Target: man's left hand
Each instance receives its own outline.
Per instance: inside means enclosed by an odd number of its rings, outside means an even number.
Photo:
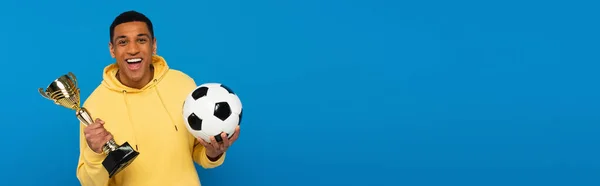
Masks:
[[[217,142],[214,136],[210,137],[211,142],[209,143],[200,138],[196,139],[206,148],[206,154],[211,161],[215,161],[220,158],[237,139],[238,139],[240,131],[240,127],[238,126],[237,126],[234,133],[231,138],[228,138],[226,133],[220,133],[222,141],[221,142]]]

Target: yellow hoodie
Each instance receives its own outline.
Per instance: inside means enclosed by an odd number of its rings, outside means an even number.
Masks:
[[[80,122],[80,155],[77,168],[76,175],[83,186],[110,186],[114,185],[125,186],[181,186],[201,185],[194,165],[194,161],[204,168],[212,168],[222,165],[225,155],[215,162],[210,161],[205,154],[205,148],[187,131],[182,115],[182,105],[185,98],[196,86],[194,80],[180,71],[170,69],[165,60],[159,56],[153,56],[152,62],[154,66],[154,79],[147,85],[141,89],[129,88],[120,83],[115,77],[117,70],[116,64],[111,64],[104,69],[102,82],[91,94],[83,104],[88,110],[93,118],[99,118],[105,121],[104,127],[113,135],[115,142],[120,145],[127,141],[140,154],[130,165],[110,179],[102,163],[106,155],[96,153],[90,149],[86,142],[83,131],[84,125]]]

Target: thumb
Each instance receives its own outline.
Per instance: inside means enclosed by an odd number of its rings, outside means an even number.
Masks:
[[[105,122],[99,118],[98,119],[97,117],[96,122],[102,125],[104,125]]]

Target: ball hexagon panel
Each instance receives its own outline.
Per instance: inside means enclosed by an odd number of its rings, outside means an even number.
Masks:
[[[212,106],[216,103],[209,97],[205,96],[196,100],[193,100],[191,104],[190,110],[191,110],[202,119],[206,119],[210,117],[214,117],[212,115],[214,107]]]
[[[237,114],[232,114],[232,116],[227,118],[222,124],[226,126],[222,126],[224,132],[230,135],[228,136],[230,137],[234,134],[235,130],[235,129],[238,125],[240,120]]]
[[[202,128],[202,132],[206,134],[208,136],[212,136],[217,135],[221,133],[223,129],[223,126],[220,124],[224,123],[219,119],[211,115],[210,113],[210,117],[203,119],[203,122],[204,124]]]
[[[197,101],[190,95],[185,99],[182,106],[183,108],[182,112],[183,120],[186,121],[188,120],[188,116],[191,115],[194,110],[192,107],[194,104],[193,102]]]
[[[224,101],[224,100],[227,96],[232,95],[227,91],[228,90],[223,88],[219,86],[217,87],[210,87],[208,90],[207,95],[211,97],[211,99],[219,100],[220,101]]]
[[[236,95],[232,94],[230,94],[226,99],[225,97],[225,101],[228,102],[231,109],[232,113],[239,114],[237,115],[241,114],[242,106],[242,104],[240,100]]]

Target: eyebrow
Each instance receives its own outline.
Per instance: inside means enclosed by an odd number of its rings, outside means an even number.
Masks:
[[[114,41],[115,39],[115,41],[122,38],[126,38],[126,36],[123,35],[115,37]]]
[[[141,33],[143,34],[139,34],[137,35],[138,37],[145,36],[149,38],[152,38],[148,35],[150,34]]]

